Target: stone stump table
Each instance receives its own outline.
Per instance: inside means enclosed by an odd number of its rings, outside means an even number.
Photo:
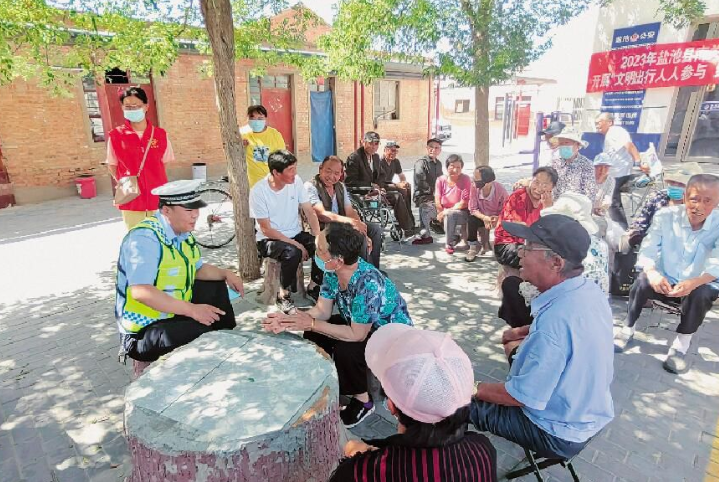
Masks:
[[[339,440],[338,385],[334,364],[312,344],[299,340],[234,331],[209,332],[152,365],[126,389],[124,423],[134,467],[128,482],[247,482],[262,481],[303,482],[326,481],[340,458]]]

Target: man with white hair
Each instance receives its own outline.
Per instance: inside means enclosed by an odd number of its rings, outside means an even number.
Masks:
[[[641,160],[640,155],[629,134],[623,127],[614,124],[614,117],[611,113],[603,112],[595,119],[595,126],[597,131],[605,136],[603,151],[611,157],[612,163],[610,174],[616,182],[612,200],[612,205],[609,212],[611,219],[619,223],[625,230],[628,225],[621,198],[621,191],[623,187],[632,177],[632,169],[635,164],[639,165]]]
[[[510,357],[511,367],[505,383],[481,383],[476,390],[470,418],[478,430],[491,432],[547,458],[569,459],[581,451],[592,437],[614,418],[614,411],[610,386],[613,378],[612,315],[606,296],[595,283],[582,277],[583,263],[590,245],[590,236],[579,222],[564,215],[552,214],[542,217],[531,225],[509,222],[504,222],[504,229],[512,235],[525,239],[519,250],[522,279],[534,285],[540,293],[531,303],[532,325],[506,330],[502,337],[505,353]]]
[[[663,368],[670,373],[682,373],[688,368],[685,359],[693,337],[719,295],[717,280],[719,276],[719,215],[715,210],[719,204],[719,177],[708,174],[698,174],[689,179],[684,196],[684,204],[667,207],[656,213],[647,235],[644,240],[636,263],[644,269],[634,282],[629,294],[628,312],[624,327],[615,340],[615,351],[622,352],[633,339],[636,323],[646,302],[651,299],[681,304],[681,316],[676,337],[669,349]]]

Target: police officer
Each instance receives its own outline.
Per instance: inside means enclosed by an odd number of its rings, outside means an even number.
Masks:
[[[236,325],[227,286],[244,295],[243,281],[231,271],[202,262],[200,250],[191,233],[199,216],[199,209],[207,204],[201,200],[197,190],[202,180],[180,180],[167,183],[152,190],[152,194],[159,196],[159,209],[151,216],[146,218],[129,231],[121,245],[117,269],[117,282],[115,314],[121,338],[120,358],[128,356],[139,361],[152,361],[180,346],[187,344],[204,333],[219,329],[233,329]]]

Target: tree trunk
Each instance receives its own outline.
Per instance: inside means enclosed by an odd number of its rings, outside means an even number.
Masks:
[[[235,57],[234,26],[232,22],[232,8],[230,0],[201,0],[200,5],[212,50],[216,95],[223,146],[226,156],[235,216],[236,245],[238,254],[239,271],[245,280],[257,279],[260,275],[260,267],[252,221],[249,215],[249,188],[244,149],[239,131],[235,99]]]
[[[488,113],[489,87],[479,86],[474,86],[475,98],[475,135],[474,158],[475,166],[489,165],[490,156],[489,135],[489,117]]]

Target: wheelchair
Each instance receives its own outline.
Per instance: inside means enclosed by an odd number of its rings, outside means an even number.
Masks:
[[[389,233],[392,240],[399,242],[403,237],[403,232],[395,216],[394,211],[386,196],[379,191],[371,187],[357,186],[347,186],[350,195],[350,199],[352,206],[358,213],[363,222],[372,222],[377,223],[382,227],[383,231],[389,229]]]

